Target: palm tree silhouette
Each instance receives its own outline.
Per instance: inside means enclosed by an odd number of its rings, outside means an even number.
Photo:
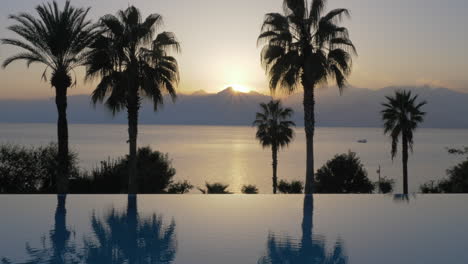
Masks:
[[[413,96],[410,91],[396,91],[394,97],[386,96],[387,102],[382,104],[384,108],[381,112],[382,118],[384,122],[384,133],[389,135],[392,140],[391,154],[393,159],[396,155],[399,138],[401,135],[402,141],[402,153],[403,175],[403,186],[404,194],[408,194],[408,170],[407,166],[408,160],[408,148],[413,152],[413,132],[415,131],[419,124],[423,122],[426,113],[420,110],[427,102],[423,101],[418,103],[416,101],[418,97],[417,95]]]
[[[349,11],[345,9],[335,9],[322,17],[327,0],[314,0],[310,2],[306,0],[284,0],[284,14],[276,13],[270,13],[266,14],[258,40],[258,44],[265,44],[261,52],[261,60],[269,77],[269,85],[272,92],[280,88],[289,93],[295,91],[300,84],[304,91],[304,117],[307,149],[305,194],[313,193],[314,169],[314,146],[313,142],[315,127],[315,87],[321,83],[326,83],[331,77],[335,80],[341,93],[346,83],[346,78],[351,72],[352,57],[350,53],[356,54],[355,48],[348,36],[348,30],[344,27],[337,26],[343,16],[349,16]]]
[[[320,236],[314,236],[312,231],[313,229],[313,195],[305,195],[304,200],[302,228],[302,237],[300,241],[288,237],[284,238],[277,236],[273,233],[269,233],[267,244],[267,254],[258,260],[258,264],[275,264],[298,263],[316,263],[325,264],[330,263],[337,264],[344,264],[349,262],[344,250],[344,243],[339,239],[335,244],[332,252],[328,253],[326,249],[326,245],[324,237]]]
[[[288,145],[294,137],[294,132],[291,127],[296,125],[290,119],[293,114],[293,110],[290,108],[283,108],[279,100],[273,100],[268,103],[261,103],[260,106],[263,112],[256,112],[256,119],[252,124],[257,127],[256,138],[259,140],[263,147],[271,147],[273,163],[272,162],[273,172],[273,193],[276,194],[277,190],[277,166],[278,162],[277,157],[278,150]]]
[[[139,216],[137,208],[137,197],[134,195],[129,195],[126,213],[120,213],[113,209],[102,219],[93,215],[91,221],[95,238],[91,239],[85,239],[85,263],[171,263],[175,258],[177,244],[175,237],[175,230],[176,226],[174,220],[168,225],[164,225],[161,216],[154,215],[148,218],[143,218]]]
[[[12,15],[8,17],[18,23],[7,28],[18,35],[23,39],[14,39],[6,38],[1,40],[2,44],[12,45],[23,49],[23,51],[6,59],[3,63],[4,68],[14,61],[25,60],[28,67],[33,63],[40,63],[47,66],[42,76],[47,81],[46,75],[47,69],[51,70],[50,84],[55,88],[56,95],[55,100],[58,112],[58,166],[57,178],[53,180],[59,194],[68,193],[69,160],[67,112],[67,91],[72,85],[72,79],[70,73],[84,62],[84,52],[94,38],[97,31],[94,25],[86,18],[90,9],[76,8],[70,5],[70,1],[65,2],[64,7],[61,11],[54,0],[53,3],[43,4],[36,7],[38,18],[26,13],[21,13],[17,15]]]
[[[176,59],[168,54],[169,50],[180,51],[180,46],[172,32],[162,32],[153,39],[154,32],[162,22],[161,16],[157,14],[151,14],[143,21],[139,10],[134,5],[124,10],[119,11],[116,16],[112,15],[107,15],[101,18],[100,25],[103,32],[91,46],[91,50],[87,55],[87,79],[102,77],[93,93],[92,98],[93,103],[104,102],[112,110],[113,114],[126,109],[128,117],[129,151],[129,181],[128,192],[134,194],[138,192],[137,179],[137,165],[136,160],[138,125],[138,115],[141,103],[142,97],[149,97],[153,102],[155,112],[163,102],[163,92],[168,92],[174,101],[176,97],[176,89],[179,79],[179,73]]]

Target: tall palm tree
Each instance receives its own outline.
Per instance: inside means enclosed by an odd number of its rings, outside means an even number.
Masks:
[[[427,103],[426,101],[416,102],[418,97],[417,95],[413,96],[410,91],[396,91],[394,97],[386,96],[387,102],[382,104],[384,108],[381,112],[382,118],[384,122],[384,133],[389,135],[392,140],[391,154],[393,159],[396,155],[399,138],[401,135],[402,141],[402,153],[403,175],[403,186],[404,194],[408,194],[408,170],[407,166],[408,160],[408,148],[413,152],[413,133],[420,123],[424,121],[425,112],[421,111],[421,107]]]
[[[87,57],[87,78],[102,77],[93,93],[92,98],[93,103],[104,102],[115,113],[126,109],[128,116],[129,152],[129,181],[128,192],[133,194],[138,192],[137,181],[137,165],[136,160],[138,125],[138,115],[141,103],[142,97],[147,97],[153,101],[155,112],[162,103],[165,91],[175,100],[176,96],[176,89],[179,79],[178,65],[176,59],[168,54],[169,50],[180,51],[180,46],[172,32],[163,32],[154,37],[154,32],[162,22],[162,17],[157,14],[151,14],[143,21],[140,12],[136,7],[131,6],[125,10],[119,11],[116,16],[112,15],[107,15],[101,18],[100,23],[102,33],[92,45]]]
[[[270,91],[275,92],[279,87],[290,94],[301,86],[304,92],[303,104],[304,108],[304,118],[307,150],[306,169],[306,178],[305,193],[313,193],[314,169],[314,147],[313,142],[315,127],[315,87],[320,84],[326,83],[330,78],[335,80],[341,93],[346,84],[346,78],[351,72],[351,66],[352,62],[351,53],[357,54],[355,48],[349,37],[347,28],[337,25],[344,16],[349,16],[349,11],[345,9],[336,9],[323,16],[327,0],[284,0],[284,14],[276,13],[268,13],[265,17],[258,40],[258,44],[264,44],[261,54],[261,60],[269,77]]]
[[[277,154],[279,149],[285,147],[290,143],[294,136],[294,132],[292,128],[296,124],[290,119],[293,114],[293,110],[290,108],[283,108],[281,104],[280,100],[273,100],[268,103],[261,103],[260,106],[263,112],[256,112],[256,119],[252,124],[257,127],[256,138],[259,140],[263,147],[271,147],[272,152],[273,182],[273,193],[276,194],[277,190],[277,163],[278,165]]]
[[[40,63],[46,66],[43,77],[46,81],[46,73],[49,68],[51,72],[50,84],[55,88],[56,95],[55,100],[58,112],[58,159],[59,165],[57,177],[54,181],[57,188],[57,192],[62,194],[68,191],[69,162],[68,157],[68,137],[67,110],[67,91],[72,85],[71,71],[83,63],[85,50],[93,40],[96,33],[96,28],[90,21],[86,19],[90,8],[76,8],[70,5],[70,1],[66,1],[62,10],[57,4],[54,0],[52,3],[43,4],[36,7],[37,17],[27,13],[8,16],[17,23],[7,28],[21,37],[20,39],[5,38],[1,40],[2,44],[10,45],[22,48],[22,52],[7,58],[3,63],[4,68],[14,61],[25,60],[28,67],[33,63]]]

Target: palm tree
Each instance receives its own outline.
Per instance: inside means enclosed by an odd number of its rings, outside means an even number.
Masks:
[[[168,54],[169,50],[179,51],[180,47],[173,33],[163,31],[154,38],[154,32],[162,22],[161,16],[157,14],[151,14],[143,21],[139,10],[134,5],[124,10],[119,11],[116,16],[112,15],[107,15],[101,18],[100,23],[102,33],[92,45],[87,57],[87,78],[102,77],[93,93],[92,98],[93,103],[104,102],[112,110],[113,114],[126,109],[128,116],[129,152],[129,180],[128,193],[137,193],[137,171],[136,162],[138,123],[138,115],[141,103],[142,97],[147,97],[153,101],[155,112],[162,103],[165,91],[175,100],[176,96],[176,88],[179,78],[179,73],[176,59]]]
[[[257,127],[256,138],[259,140],[263,147],[271,147],[272,152],[273,182],[273,193],[276,194],[277,190],[277,166],[278,162],[277,157],[278,150],[285,147],[290,143],[294,136],[294,132],[291,127],[296,125],[290,119],[293,114],[293,110],[290,108],[283,108],[279,100],[271,100],[268,104],[264,103],[259,104],[263,112],[256,112],[256,119],[252,124]]]
[[[36,7],[38,18],[26,13],[21,13],[17,15],[10,15],[9,18],[18,23],[7,28],[18,35],[21,39],[6,38],[1,40],[2,44],[12,45],[23,49],[23,51],[6,59],[3,63],[4,68],[14,61],[25,60],[28,67],[33,63],[40,63],[47,66],[42,77],[46,81],[46,73],[49,68],[51,72],[50,84],[55,88],[56,95],[55,100],[58,112],[58,164],[59,162],[57,177],[54,181],[57,188],[57,192],[63,194],[68,191],[69,162],[67,112],[67,91],[72,85],[71,71],[76,67],[82,65],[84,58],[84,52],[93,40],[96,33],[96,27],[86,18],[90,8],[76,8],[70,5],[70,1],[65,2],[64,7],[61,11],[55,1],[51,3],[43,4]]]
[[[408,170],[407,166],[408,160],[408,148],[413,152],[413,133],[420,123],[424,121],[425,112],[421,111],[421,107],[425,105],[426,101],[417,103],[416,101],[418,97],[417,95],[413,96],[410,91],[396,91],[394,97],[386,96],[387,102],[382,104],[384,108],[381,112],[382,118],[384,122],[384,133],[389,135],[391,137],[392,141],[391,153],[392,159],[396,156],[399,138],[401,135],[402,141],[402,153],[403,175],[403,186],[404,194],[408,194]]]
[[[304,119],[307,148],[305,193],[313,193],[314,169],[314,151],[313,142],[315,127],[315,87],[322,83],[326,83],[331,78],[335,80],[341,93],[346,84],[346,78],[351,72],[351,66],[352,62],[351,53],[357,54],[355,48],[349,37],[347,28],[338,26],[343,16],[349,16],[349,11],[345,9],[335,9],[322,17],[327,0],[314,0],[310,2],[306,0],[284,0],[284,14],[276,13],[268,13],[265,17],[258,40],[258,44],[265,44],[261,52],[261,60],[269,77],[269,86],[273,94],[279,87],[290,94],[302,85],[304,93],[303,103],[304,109]]]

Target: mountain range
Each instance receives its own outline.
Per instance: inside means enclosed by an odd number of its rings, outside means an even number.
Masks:
[[[396,89],[407,89],[418,95],[420,99],[428,102],[424,109],[427,113],[426,119],[422,126],[434,128],[468,128],[468,93],[463,93],[444,88],[423,87],[388,87],[377,90],[350,87],[345,89],[341,96],[337,88],[332,87],[316,89],[316,114],[317,126],[372,127],[380,127],[382,123],[380,117],[381,104],[387,95],[392,95]],[[189,94],[179,94],[174,104],[167,96],[164,105],[155,113],[150,101],[143,101],[139,122],[143,124],[172,124],[195,125],[251,125],[260,102],[268,102],[272,97],[256,92],[242,93],[229,88],[217,93],[208,93],[202,90]],[[17,100],[0,100],[0,122],[7,123],[42,123],[55,122],[57,117],[54,99]],[[126,124],[126,113],[120,113],[115,116],[101,104],[93,106],[88,95],[69,96],[68,103],[68,117],[69,123],[111,123]],[[302,93],[296,93],[283,98],[283,104],[295,110],[294,120],[299,126],[303,124]]]

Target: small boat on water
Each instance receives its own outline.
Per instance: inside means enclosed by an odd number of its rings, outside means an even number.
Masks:
[[[356,142],[360,143],[367,143],[367,139],[361,139]]]

